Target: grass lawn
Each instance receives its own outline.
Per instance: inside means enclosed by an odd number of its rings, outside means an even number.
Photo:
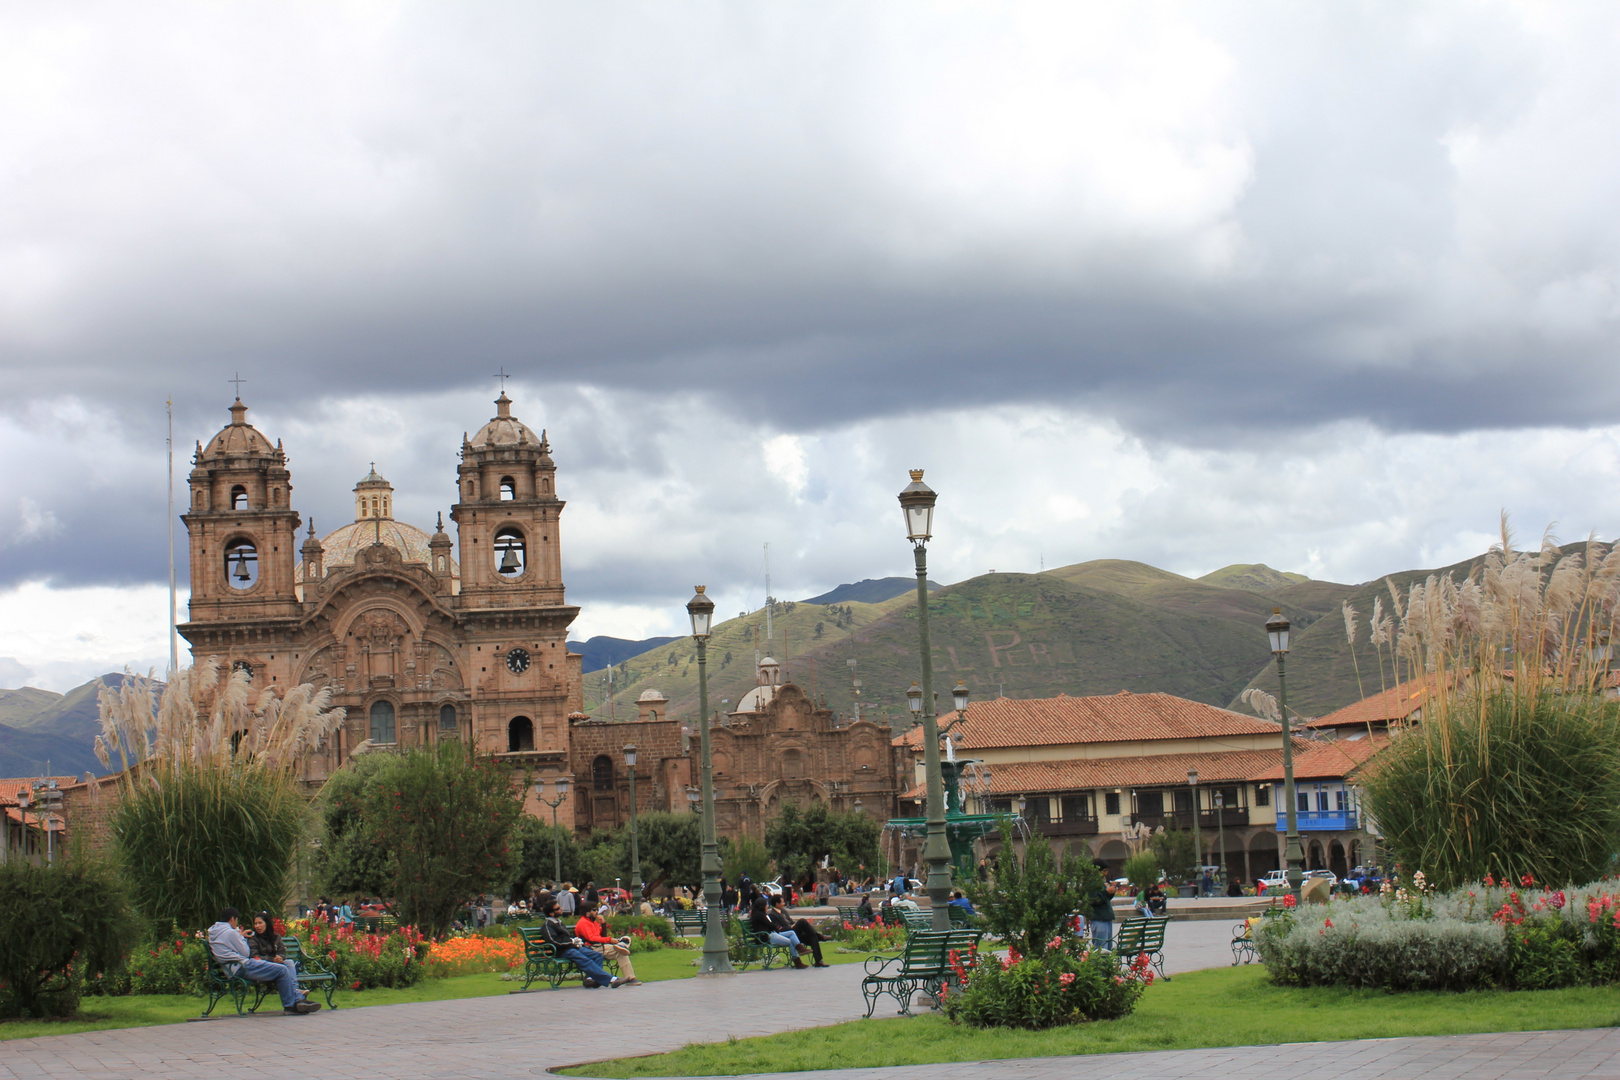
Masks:
[[[68,1020],[22,1020],[0,1021],[0,1041],[46,1035],[60,1035],[108,1029],[179,1023],[200,1015],[207,998],[182,995],[131,995],[119,997],[85,996],[78,1015]],[[359,992],[338,991],[333,997],[338,1009],[507,994],[522,984],[503,981],[498,974],[479,974],[426,980],[405,989],[376,989]],[[637,954],[632,958],[639,980],[648,983],[696,976],[694,962],[701,954],[699,950],[662,949],[655,952]],[[858,962],[867,956],[826,952],[828,963]],[[228,999],[216,1006],[214,1016],[233,1011]],[[579,989],[578,983],[565,983],[559,992]],[[541,992],[552,992],[544,982],[535,984]],[[322,995],[312,995],[312,1000],[324,1002]],[[273,999],[265,1007],[278,1008]]]
[[[1038,1032],[954,1027],[937,1014],[864,1020],[764,1037],[688,1046],[674,1053],[623,1059],[566,1070],[567,1074],[592,1077],[703,1076],[918,1064],[1011,1058],[1411,1036],[1615,1026],[1620,1023],[1620,987],[1586,987],[1547,991],[1390,994],[1329,988],[1293,989],[1272,986],[1263,967],[1256,966],[1191,972],[1152,985],[1131,1017]]]

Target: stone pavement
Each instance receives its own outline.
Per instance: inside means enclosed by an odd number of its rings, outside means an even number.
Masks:
[[[825,1025],[861,1016],[860,964],[845,964],[828,969],[756,971],[729,978],[661,982],[614,991],[579,988],[445,1002],[350,1008],[303,1017],[273,1015],[0,1042],[0,1080],[123,1080],[129,1078],[412,1080],[542,1076],[551,1066],[671,1050],[683,1045]],[[798,1080],[990,1080],[1078,1077],[1142,1078],[1192,1074],[1292,1077],[1319,1071],[1342,1080],[1394,1080],[1407,1077],[1512,1080],[1536,1076],[1620,1078],[1620,1029],[1312,1044],[1003,1061],[790,1074]],[[1167,940],[1171,973],[1229,964],[1229,925],[1196,922],[1170,925]],[[879,1016],[892,1008],[883,998]]]

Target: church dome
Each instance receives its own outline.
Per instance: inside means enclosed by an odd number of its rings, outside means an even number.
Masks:
[[[638,696],[638,701],[663,701],[668,700],[658,689],[646,689]]]
[[[538,445],[542,440],[520,421],[511,416],[511,401],[503,391],[496,401],[498,413],[471,438],[470,445],[476,448],[502,446],[515,446],[529,444]]]
[[[246,422],[247,407],[238,398],[230,408],[232,419],[231,423],[219,431],[199,453],[199,460],[239,455],[259,455],[272,453],[273,448],[268,439],[254,427]]]
[[[433,537],[419,528],[394,519],[392,513],[393,487],[376,470],[373,462],[370,471],[355,487],[356,520],[322,537],[320,542],[325,572],[330,574],[334,568],[354,565],[358,554],[364,548],[380,543],[394,549],[404,561],[432,566],[430,545]],[[459,579],[459,565],[451,558],[449,568],[452,579]],[[302,581],[303,574],[300,567],[295,576]]]

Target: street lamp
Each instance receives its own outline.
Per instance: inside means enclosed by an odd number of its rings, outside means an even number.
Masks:
[[[623,749],[624,758],[629,772],[630,790],[630,814],[632,861],[631,890],[635,898],[632,905],[632,911],[638,912],[642,897],[642,884],[639,861],[639,852],[636,813],[636,771],[637,749],[634,744],[628,744]]]
[[[555,800],[544,797],[545,782],[543,778],[535,781],[535,793],[538,800],[551,808],[553,812],[554,849],[554,886],[561,883],[560,865],[560,832],[558,828],[557,809],[565,800],[569,791],[570,782],[568,778],[560,776],[554,779]]]
[[[1217,818],[1218,832],[1219,857],[1218,862],[1221,883],[1224,887],[1227,877],[1227,872],[1225,860],[1224,835],[1224,794],[1219,788],[1213,792],[1214,805]]]
[[[938,495],[923,482],[923,469],[910,470],[911,482],[898,496],[904,515],[908,538],[913,544],[917,583],[921,684],[908,691],[908,705],[914,714],[921,712],[927,796],[926,811],[927,822],[923,858],[928,868],[925,890],[931,901],[933,930],[948,931],[950,927],[948,906],[951,882],[950,868],[951,856],[947,834],[938,729],[935,715],[928,620],[926,545],[931,536],[933,514]]]
[[[1202,894],[1203,856],[1201,845],[1200,815],[1200,794],[1198,788],[1198,774],[1195,768],[1187,772],[1188,783],[1191,790],[1192,820],[1196,858],[1195,863],[1195,891],[1200,895]]]
[[[63,796],[55,779],[32,782],[32,792],[26,787],[19,791],[19,804],[26,822],[26,810],[36,798],[40,804],[36,817],[46,835],[47,843],[47,865],[54,865],[54,835],[53,826],[63,801]]]
[[[714,797],[706,671],[706,643],[710,634],[714,603],[705,594],[705,586],[698,585],[687,607],[696,648],[700,703],[700,770],[702,811],[701,834],[701,867],[706,913],[703,953],[699,966],[699,975],[733,974],[724,927],[724,910],[720,881],[721,865],[715,827]]]
[[[1286,876],[1291,891],[1297,902],[1300,898],[1303,875],[1303,851],[1297,825],[1297,806],[1292,753],[1290,722],[1287,708],[1284,663],[1289,647],[1290,622],[1277,607],[1266,624],[1270,647],[1277,664],[1279,681],[1279,704],[1283,737],[1284,790],[1286,817],[1285,859],[1287,866]]]

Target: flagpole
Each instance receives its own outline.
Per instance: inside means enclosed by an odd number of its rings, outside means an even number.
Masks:
[[[168,461],[168,513],[167,517],[168,533],[169,609],[169,680],[173,679],[178,671],[177,601],[176,590],[174,514],[174,467],[172,397],[166,401],[168,429],[167,439]]]

